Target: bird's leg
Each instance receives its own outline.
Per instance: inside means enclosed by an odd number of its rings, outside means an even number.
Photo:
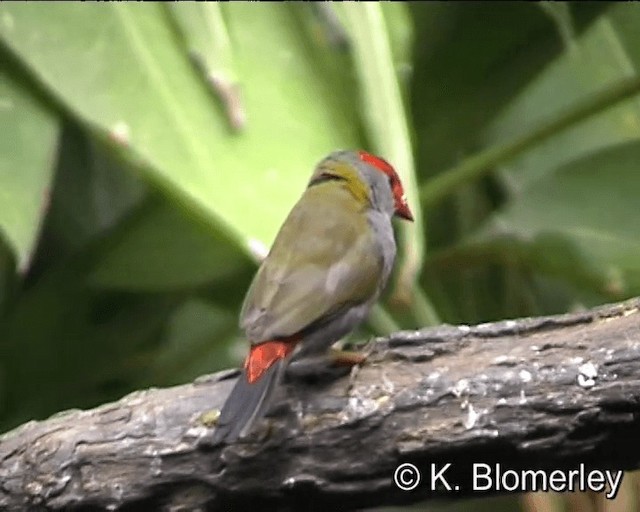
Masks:
[[[332,348],[331,351],[334,351],[334,356],[338,365],[342,364],[343,366],[347,366],[351,368],[349,376],[349,385],[347,391],[348,393],[350,391],[354,384],[361,367],[361,364],[364,363],[375,348],[375,344],[372,337],[368,342],[361,346],[361,351],[358,352],[352,351],[337,350]]]
[[[330,362],[337,366],[345,366],[350,367],[355,366],[361,364],[366,360],[367,356],[363,353],[354,351],[331,348],[328,354],[328,358]]]
[[[363,363],[366,359],[366,354],[359,352],[330,348],[327,352],[306,356],[308,357],[294,357],[288,366],[287,371],[287,376],[296,379],[316,381],[329,381],[343,377],[351,372],[352,368]]]
[[[332,348],[329,349],[330,358],[332,358],[334,363],[339,366],[354,366],[363,364],[374,350],[375,346],[374,338],[370,338],[366,343],[357,345],[358,349],[357,351]]]
[[[341,365],[333,364],[332,358],[326,354],[297,359],[293,359],[286,369],[286,377],[292,379],[306,381],[310,383],[329,382],[345,376],[349,373],[350,369],[353,365]]]
[[[371,352],[371,350],[347,350],[331,347],[328,353],[329,359],[335,366],[355,366],[364,363]],[[369,344],[367,343],[360,347],[366,348]]]

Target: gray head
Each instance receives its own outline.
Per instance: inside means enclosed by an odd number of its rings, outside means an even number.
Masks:
[[[390,216],[395,215],[410,221],[414,219],[407,204],[402,185],[394,168],[385,160],[364,151],[336,151],[324,158],[316,167],[309,183],[311,185],[321,181],[333,179],[344,180],[352,193],[357,196],[364,194],[370,198],[372,207],[386,213]],[[362,187],[363,183],[369,186],[366,192]]]

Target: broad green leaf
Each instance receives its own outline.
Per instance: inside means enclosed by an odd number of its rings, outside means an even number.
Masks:
[[[538,6],[554,23],[566,49],[571,50],[575,43],[576,36],[573,17],[571,11],[571,4],[564,2],[554,2],[545,1],[537,3]]]
[[[94,257],[95,265],[89,275],[91,284],[107,288],[143,291],[157,291],[188,288],[204,285],[220,278],[233,276],[239,267],[252,267],[246,255],[238,251],[223,233],[188,215],[187,211],[160,198],[150,199],[143,203],[146,191],[142,183],[107,151],[69,125],[64,132],[60,161],[49,216],[44,232],[43,258],[53,255],[66,255],[82,249],[89,243],[99,240],[99,246]]]
[[[417,282],[424,256],[424,233],[410,137],[409,122],[402,99],[399,81],[391,47],[392,44],[381,4],[375,3],[345,3],[336,5],[337,12],[341,15],[350,37],[354,67],[359,80],[360,98],[367,133],[374,148],[392,162],[402,179],[408,203],[411,207],[415,219],[414,223],[401,223],[398,227],[403,258],[398,265],[396,288],[396,297],[401,302],[411,305],[415,316],[425,325],[436,323],[437,317],[425,300],[419,301],[415,299]],[[406,32],[410,31],[407,18],[401,18],[402,12],[388,11],[388,17],[404,25]],[[399,42],[396,46],[396,55],[400,54],[402,46]],[[406,5],[397,8],[405,11]]]
[[[512,102],[486,134],[486,143],[509,140],[532,129],[542,120],[560,111],[578,100],[626,77],[637,75],[640,64],[640,39],[637,28],[640,24],[640,4],[617,4],[601,16],[538,77],[529,83],[519,96]],[[544,174],[551,172],[575,159],[620,143],[640,138],[640,98],[636,97],[625,101],[601,114],[560,133],[504,166],[507,182],[517,194],[526,191],[528,185]]]
[[[519,95],[524,95],[535,78],[548,64],[574,46],[574,39],[582,37],[609,6],[602,4],[572,3],[554,18],[543,11],[539,5],[514,3],[461,5],[413,3],[417,31],[416,60],[413,93],[413,107],[418,138],[418,168],[423,175],[435,173],[512,139],[533,113],[525,112],[498,138],[485,138],[486,126]],[[506,250],[499,256],[485,255],[485,260],[468,258],[473,265],[467,269],[468,261],[458,261],[451,275],[430,261],[423,282],[449,321],[470,321],[549,311],[537,303],[536,276],[529,268],[515,268],[504,261],[514,254]],[[460,239],[471,236],[491,212],[505,201],[503,184],[492,175],[460,189],[446,204],[427,210],[431,247],[450,247],[451,252],[461,255]],[[576,95],[567,106],[582,98]],[[550,89],[546,94],[551,97],[556,93]],[[432,253],[437,261],[440,255]],[[518,257],[519,252],[510,246]],[[478,249],[477,244],[469,250]]]
[[[65,123],[62,131],[56,175],[52,190],[50,206],[36,257],[46,264],[84,248],[88,244],[95,240],[103,237],[106,231],[111,229],[143,199],[147,191],[142,181],[115,160],[112,154],[89,137],[78,127],[70,123]]]
[[[222,309],[197,299],[192,299],[187,301],[174,312],[169,320],[163,345],[153,356],[153,360],[143,373],[143,377],[139,379],[139,386],[158,385],[166,385],[189,381],[200,375],[237,365],[242,360],[246,346],[238,344],[239,336],[237,313]],[[236,354],[233,350],[234,347],[241,348]]]
[[[541,178],[529,185],[526,193],[500,211],[473,240],[480,241],[494,240],[493,251],[505,249],[504,256],[514,252],[501,242],[505,235],[513,237],[520,243],[527,244],[522,254],[532,266],[576,282],[586,287],[596,287],[598,292],[617,297],[640,292],[640,218],[638,214],[638,198],[640,194],[640,181],[638,177],[638,163],[640,159],[640,142],[635,141],[603,150],[572,162],[546,177]]]
[[[552,21],[536,4],[483,2],[469,3],[416,2],[410,4],[416,29],[414,67],[411,94],[411,109],[414,121],[416,141],[416,168],[419,175],[425,177],[441,173],[479,152],[495,141],[483,139],[484,130],[500,112],[564,47]],[[439,207],[427,209],[428,243],[433,250],[456,243],[458,239],[469,234],[488,213],[484,210],[496,200],[495,193],[486,186],[489,179],[477,182]],[[580,34],[607,5],[603,3],[575,3],[570,6],[576,33]]]
[[[110,246],[104,250],[96,267],[89,277],[91,283],[98,286],[143,291],[196,287],[233,274],[244,268],[250,267],[251,263],[247,256],[238,252],[224,234],[190,217],[180,209],[163,202],[143,209],[125,223],[111,236]]]
[[[251,267],[248,257],[236,248],[223,233],[188,215],[188,211],[159,198],[142,201],[146,193],[144,185],[107,151],[73,127],[67,125],[63,136],[60,161],[49,214],[43,235],[40,258],[65,256],[82,249],[90,243],[100,241],[93,259],[96,263],[88,278],[91,284],[106,288],[141,291],[157,291],[188,288],[205,285],[216,279],[233,276],[239,267]]]
[[[233,52],[222,10],[221,4],[216,2],[186,2],[180,4],[176,3],[168,4],[170,10],[182,32],[189,49],[189,54],[192,59],[199,67],[214,92],[220,99],[225,109],[230,125],[233,129],[240,130],[244,127],[246,120],[238,79],[233,57]]]
[[[424,283],[440,307],[447,322],[479,322],[509,318],[565,313],[579,303],[584,308],[620,298],[620,291],[613,288],[610,274],[601,266],[578,248],[574,242],[562,234],[545,232],[530,239],[522,239],[517,232],[508,231],[504,233],[493,224],[492,231],[488,229],[480,236],[434,254],[430,260],[425,272]]]
[[[165,6],[158,4],[5,4],[0,4],[0,38],[51,94],[83,122],[102,133],[140,160],[144,175],[198,214],[219,221],[247,248],[254,241],[268,245],[307,180],[314,163],[334,148],[357,145],[353,122],[354,108],[350,89],[337,87],[342,82],[317,64],[293,13],[299,6],[282,4],[230,4],[224,6],[243,94],[244,108],[247,114],[247,128],[240,137],[229,132],[226,121],[168,21]]]
[[[58,135],[58,122],[56,117],[37,97],[33,96],[26,84],[14,78],[7,67],[0,67],[0,124],[2,131],[0,138],[0,236],[4,236],[15,253],[19,270],[23,269],[28,265],[39,230],[42,216],[48,202],[49,187],[55,163],[56,144]]]
[[[16,277],[15,272],[15,259],[10,249],[3,239],[0,239],[0,324],[5,313],[6,308],[10,304],[11,292],[13,288]]]
[[[411,13],[407,4],[400,2],[395,3],[391,2],[380,3],[380,7],[385,19],[385,23],[388,31],[389,42],[396,70],[403,85],[402,91],[403,95],[409,92],[403,87],[408,84],[411,72],[414,37],[414,27]]]
[[[184,35],[192,58],[197,59],[203,67],[209,77],[221,74],[231,81],[235,81],[237,77],[233,67],[233,57],[231,44],[220,4],[214,3],[198,3],[194,2],[182,4],[173,3],[168,5]]]
[[[2,327],[2,342],[0,346],[4,388],[0,411],[0,425],[5,426],[30,419],[44,417],[56,411],[71,407],[88,407],[116,398],[131,389],[130,384],[152,361],[154,351],[162,342],[163,328],[172,312],[181,303],[182,297],[156,294],[97,294],[86,286],[84,280],[86,263],[79,256],[62,262],[49,271],[32,287],[18,295]]]
[[[485,127],[543,68],[565,48],[553,22],[536,3],[491,2],[450,3],[446,2],[414,2],[410,4],[416,31],[414,75],[411,108],[415,122],[418,145],[418,160],[421,174],[427,176],[444,170],[482,147],[482,134]],[[570,4],[575,33],[580,34],[593,20],[611,4],[593,2],[575,2]]]

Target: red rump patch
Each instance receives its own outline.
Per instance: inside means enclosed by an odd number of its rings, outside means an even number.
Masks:
[[[247,376],[247,380],[251,385],[255,382],[277,361],[284,358],[292,352],[300,338],[298,337],[291,337],[284,340],[278,340],[268,341],[251,347],[250,351],[245,361],[244,366]]]

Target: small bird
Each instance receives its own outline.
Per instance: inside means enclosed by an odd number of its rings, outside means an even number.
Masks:
[[[219,416],[212,443],[230,443],[245,436],[266,410],[271,394],[291,358],[299,359],[323,354],[337,341],[357,327],[365,318],[387,282],[397,252],[391,220],[394,215],[412,221],[412,214],[407,204],[402,185],[394,168],[385,160],[364,151],[336,151],[324,158],[316,167],[305,191],[280,228],[270,251],[258,270],[248,290],[240,315],[240,325],[251,344],[243,369]]]

